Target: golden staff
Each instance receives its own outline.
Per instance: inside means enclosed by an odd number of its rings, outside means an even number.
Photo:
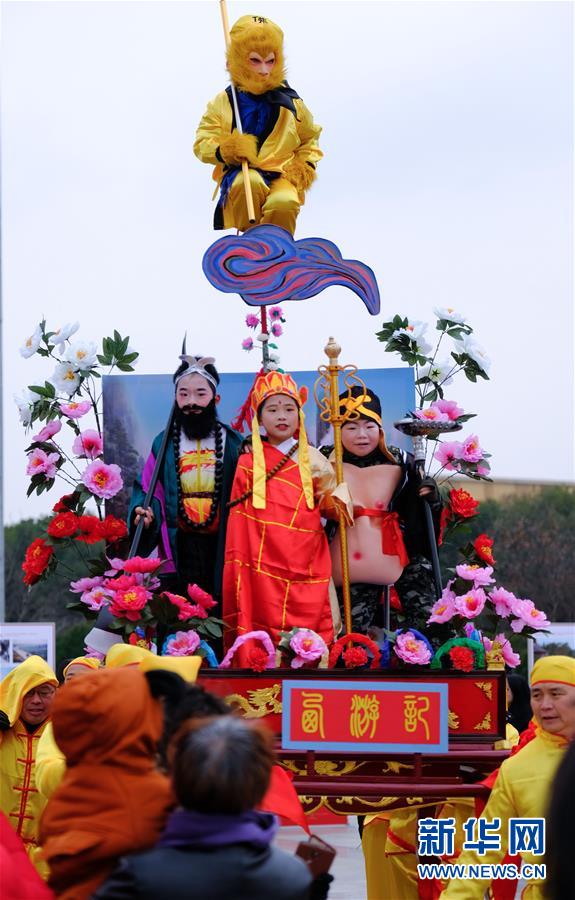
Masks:
[[[357,375],[357,367],[352,365],[343,366],[339,365],[339,356],[341,348],[332,336],[323,350],[329,359],[329,364],[318,368],[319,376],[314,386],[314,396],[320,411],[321,420],[332,425],[334,438],[335,472],[338,486],[344,481],[343,464],[343,450],[341,434],[341,427],[348,421],[359,418],[357,407],[361,405],[367,397],[367,391],[363,382]],[[343,510],[339,510],[339,521],[342,574],[342,586],[345,630],[347,634],[353,632],[352,623],[346,519]],[[343,386],[348,392],[347,402],[339,400],[340,393],[339,384],[340,375],[343,375]],[[365,394],[352,400],[351,390],[354,385],[360,385]],[[342,413],[342,406],[346,407]]]
[[[241,165],[248,216],[250,224],[255,224],[256,219],[249,173],[249,165],[247,160],[243,160]],[[229,23],[226,4],[225,0],[219,0],[220,9],[226,45],[227,50],[230,44]],[[231,80],[230,82],[236,125],[239,133],[243,135],[243,131],[235,86]]]

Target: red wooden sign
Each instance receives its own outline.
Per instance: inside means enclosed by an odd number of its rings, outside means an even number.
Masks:
[[[448,748],[448,689],[446,684],[382,681],[372,682],[334,681],[323,683],[313,680],[303,681],[285,681],[283,687],[282,744],[284,749],[320,749],[346,752],[356,750],[367,752],[410,752],[445,753]]]

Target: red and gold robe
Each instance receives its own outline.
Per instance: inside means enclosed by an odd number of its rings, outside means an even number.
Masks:
[[[346,485],[337,486],[332,468],[319,451],[309,446],[309,452],[316,505],[310,510],[305,500],[298,464],[293,456],[267,483],[265,510],[254,509],[251,494],[253,477],[251,452],[239,457],[231,497],[232,501],[249,491],[249,497],[230,509],[227,529],[223,584],[223,616],[230,629],[225,632],[224,639],[228,649],[237,636],[253,630],[266,630],[276,646],[281,632],[304,626],[315,631],[329,644],[335,637],[330,598],[331,558],[321,522],[321,515],[336,519],[339,508],[350,508]],[[267,473],[277,464],[285,454],[267,443],[263,445]],[[249,648],[240,647],[234,658],[235,666],[246,665]]]

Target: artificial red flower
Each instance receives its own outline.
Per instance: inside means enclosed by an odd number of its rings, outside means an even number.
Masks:
[[[351,668],[359,667],[364,665],[370,660],[366,651],[363,647],[356,647],[352,646],[343,652],[342,656],[346,667]]]
[[[125,618],[131,621],[138,621],[141,617],[141,611],[145,606],[151,595],[144,587],[139,586],[135,586],[123,591],[121,590],[116,591],[109,608],[111,613],[116,617]]]
[[[73,536],[78,529],[78,518],[71,510],[57,514],[50,522],[47,528],[47,532],[51,537],[60,538],[67,538]]]
[[[70,511],[74,507],[76,503],[76,493],[70,493],[72,494],[63,495],[56,503],[53,508],[53,512],[57,513]]]
[[[162,564],[163,560],[157,557],[151,558],[137,557],[137,556],[125,561],[123,565],[124,571],[134,574],[146,574],[154,572]]]
[[[47,544],[43,538],[38,538],[32,542],[26,550],[25,557],[22,567],[24,574],[24,583],[29,586],[33,585],[42,575],[48,566],[53,553],[53,548]]]
[[[402,603],[396,588],[393,584],[389,589],[389,594],[390,608],[397,611],[402,612]]]
[[[453,668],[462,671],[468,672],[473,671],[475,659],[473,651],[469,647],[461,646],[454,646],[449,651],[449,655]]]
[[[210,594],[200,588],[196,583],[192,585],[188,585],[187,591],[190,598],[196,603],[206,610],[211,608],[217,605],[217,603]]]
[[[117,590],[127,590],[137,585],[137,581],[135,575],[122,575],[117,578],[110,579],[105,584],[106,590],[116,591]]]
[[[101,522],[96,516],[88,515],[83,515],[78,517],[78,528],[80,532],[77,536],[75,540],[88,544],[92,544],[102,540]]]
[[[486,562],[491,565],[495,565],[496,562],[493,556],[492,548],[494,541],[485,534],[482,534],[477,537],[473,543],[474,551],[481,560]]]
[[[263,648],[256,646],[248,653],[248,666],[256,672],[263,672],[267,667],[269,657],[267,652]]]
[[[451,489],[449,496],[449,502],[451,513],[462,518],[469,518],[475,516],[479,507],[479,503],[466,489]]]
[[[451,512],[449,506],[442,508],[440,519],[440,525],[438,541],[438,546],[441,546],[443,542],[444,534],[446,528],[450,518],[451,518]]]
[[[109,543],[113,543],[126,537],[128,533],[127,524],[121,519],[117,518],[112,515],[107,515],[100,524],[100,528],[103,539]]]

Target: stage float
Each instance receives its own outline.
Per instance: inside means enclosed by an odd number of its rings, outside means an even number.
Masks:
[[[341,561],[342,632],[329,647],[318,634],[300,626],[284,632],[275,644],[266,632],[244,633],[218,662],[211,643],[221,637],[223,623],[211,596],[192,584],[186,597],[164,592],[161,581],[163,559],[139,556],[137,534],[128,552],[126,523],[105,513],[105,502],[124,489],[120,465],[104,458],[99,380],[104,370],[131,371],[138,355],[116,331],[100,347],[76,339],[77,323],[52,332],[43,320],[21,348],[22,356],[40,355],[55,364],[54,374],[42,384],[33,385],[17,400],[24,427],[41,426],[27,447],[28,494],[50,491],[62,480],[68,491],[58,499],[44,533],[29,546],[23,565],[24,581],[31,588],[47,577],[62,576],[75,597],[67,605],[92,620],[108,618],[108,632],[129,643],[141,643],[167,655],[201,655],[203,682],[249,718],[263,719],[276,733],[281,764],[294,774],[294,783],[308,812],[324,806],[342,815],[419,805],[446,797],[469,797],[486,791],[477,782],[505,758],[505,668],[520,663],[508,638],[519,633],[529,636],[549,624],[530,600],[519,599],[496,582],[491,538],[481,534],[461,546],[461,560],[445,586],[441,571],[434,522],[427,501],[421,504],[431,557],[433,602],[410,617],[394,600],[392,584],[383,585],[383,626],[362,634],[353,630],[347,545],[348,528],[342,512],[338,532]],[[380,296],[374,273],[365,263],[344,258],[331,239],[293,237],[296,220],[321,158],[318,125],[284,78],[282,31],[263,17],[243,17],[232,30],[227,56],[233,84],[210,104],[198,131],[196,155],[213,166],[220,191],[215,226],[236,227],[246,233],[218,239],[204,254],[203,269],[211,284],[223,292],[236,293],[253,309],[245,321],[259,332],[263,374],[281,369],[274,341],[281,333],[282,303],[306,301],[333,284],[355,292],[371,315],[380,314]],[[414,464],[422,481],[432,475],[443,496],[440,542],[470,531],[480,505],[451,478],[489,479],[489,457],[473,433],[456,442],[448,438],[472,417],[444,394],[456,375],[487,379],[489,363],[467,320],[453,309],[435,309],[436,346],[426,343],[427,325],[398,314],[383,324],[376,337],[414,371],[418,404],[395,427],[413,437]],[[315,390],[322,418],[334,430],[333,464],[338,485],[344,481],[341,427],[360,418],[371,399],[356,366],[339,364],[340,347],[330,338]],[[276,65],[280,78],[263,91],[254,73]],[[239,643],[249,650],[247,668],[233,667]],[[255,50],[254,66],[246,71],[245,53]],[[73,553],[77,556],[72,580],[67,570]],[[85,415],[95,423],[93,428],[82,428]]]

